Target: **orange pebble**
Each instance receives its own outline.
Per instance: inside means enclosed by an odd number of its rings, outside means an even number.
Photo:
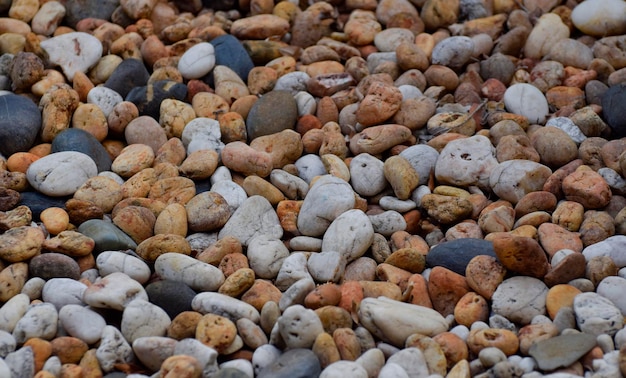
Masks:
[[[46,229],[49,233],[55,235],[67,229],[69,225],[69,216],[67,212],[63,209],[58,207],[51,207],[41,211],[40,218]]]
[[[32,153],[28,152],[18,152],[11,155],[7,160],[7,167],[9,171],[13,172],[17,172],[26,173],[28,168],[32,163],[40,158],[40,157]]]
[[[50,154],[51,152],[51,144],[49,143],[42,143],[40,144],[35,146],[30,149],[29,152],[40,157],[43,157]]]

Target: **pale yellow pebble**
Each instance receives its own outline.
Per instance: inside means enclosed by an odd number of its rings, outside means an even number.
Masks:
[[[471,194],[467,191],[463,189],[451,186],[445,185],[440,185],[436,187],[435,187],[433,191],[434,194],[437,194],[457,197],[464,198],[468,198]]]
[[[69,223],[69,216],[67,212],[63,209],[58,207],[51,207],[41,211],[40,218],[46,229],[49,233],[55,235],[63,231],[67,230]]]

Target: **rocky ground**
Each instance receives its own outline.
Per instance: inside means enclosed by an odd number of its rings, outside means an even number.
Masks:
[[[327,2],[109,0],[0,0],[0,197],[0,377],[425,377],[620,377],[626,374],[626,180],[626,2],[619,0],[331,0]]]

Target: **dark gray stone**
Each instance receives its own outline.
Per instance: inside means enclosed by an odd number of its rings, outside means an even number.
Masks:
[[[426,256],[426,265],[431,268],[437,266],[441,266],[453,271],[464,276],[467,265],[472,258],[479,255],[486,255],[496,257],[492,242],[481,239],[463,238],[465,239],[457,239],[439,244],[432,248]]]
[[[261,136],[277,133],[287,129],[293,129],[296,123],[298,116],[297,104],[293,96],[288,91],[277,90],[268,93],[259,98],[251,108],[246,121],[247,133],[249,141]]]
[[[68,278],[76,280],[80,279],[80,268],[77,262],[72,258],[66,255],[59,253],[43,253],[32,258],[29,264],[29,272],[31,276],[40,278],[47,280],[54,278]]]
[[[150,284],[145,288],[150,302],[160,307],[167,312],[171,319],[173,319],[182,312],[187,311],[192,311],[191,302],[196,295],[195,291],[185,284],[181,282],[166,280],[161,281],[157,281]]]
[[[82,223],[78,228],[78,232],[91,238],[95,241],[95,247],[92,253],[96,256],[103,251],[121,251],[130,249],[134,250],[137,248],[137,244],[126,234],[112,223],[98,219],[91,219]]]
[[[106,150],[98,140],[90,133],[81,129],[72,128],[68,128],[57,135],[51,143],[51,152],[74,151],[84,153],[93,159],[97,166],[98,172],[109,171],[111,168],[112,161],[110,156]]]
[[[187,95],[187,85],[168,80],[162,80],[140,87],[133,88],[126,97],[126,101],[130,101],[136,105],[139,111],[139,115],[147,115],[152,117],[158,121],[160,116],[160,106],[162,101],[166,99],[174,99],[184,101]]]
[[[117,0],[69,0],[65,2],[66,14],[64,20],[66,24],[75,29],[77,23],[81,20],[88,18],[95,18],[109,21],[112,14],[119,5],[121,1]]]
[[[626,84],[620,84],[609,87],[602,97],[602,112],[604,120],[608,124],[612,131],[612,136],[616,138],[626,137]]]
[[[125,98],[132,89],[136,87],[146,86],[148,82],[150,75],[143,62],[137,59],[126,59],[117,66],[105,83],[104,86],[114,90],[124,98]]]
[[[490,78],[494,78],[507,85],[511,80],[516,70],[516,66],[511,59],[504,55],[499,53],[497,53],[480,62],[480,76],[485,80]]]
[[[316,355],[310,349],[293,349],[285,352],[273,363],[267,366],[258,373],[257,378],[317,378],[321,373],[321,365]]]
[[[35,103],[24,96],[13,94],[0,95],[0,153],[7,158],[14,153],[28,150],[33,146],[41,128],[42,120],[40,111]]]

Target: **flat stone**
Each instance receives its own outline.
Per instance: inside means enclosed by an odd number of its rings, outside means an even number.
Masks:
[[[96,256],[103,251],[114,251],[131,249],[134,250],[137,248],[137,244],[126,234],[113,224],[113,223],[98,219],[91,219],[79,225],[78,232],[89,237],[95,241],[95,246],[92,253]]]
[[[592,335],[584,333],[570,333],[568,334],[563,334],[544,340],[538,340],[532,344],[529,351],[529,355],[533,357],[537,363],[539,368],[545,371],[550,371],[569,366],[575,362],[591,350],[596,344],[596,338]]]
[[[283,230],[281,226],[276,212],[268,200],[261,196],[255,195],[246,199],[232,215],[224,226],[219,232],[218,239],[222,239],[228,235],[233,236],[239,240],[241,244],[247,246],[251,239],[256,236],[263,235],[273,238],[281,238],[283,234]]]
[[[451,270],[456,273],[464,275],[468,264],[474,257],[481,255],[496,257],[492,242],[486,240],[480,239],[463,238],[453,240],[439,244],[431,249],[426,256],[426,265],[429,267],[441,266]]]

